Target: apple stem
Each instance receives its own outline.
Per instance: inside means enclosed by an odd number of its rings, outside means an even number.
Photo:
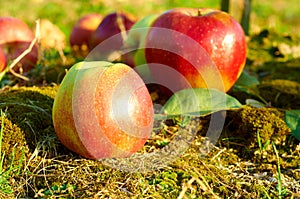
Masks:
[[[202,16],[202,13],[200,7],[198,10],[198,16]]]

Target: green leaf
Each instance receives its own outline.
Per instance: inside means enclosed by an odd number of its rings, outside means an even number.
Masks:
[[[169,117],[170,116],[188,115],[195,116],[201,116],[206,115],[222,110],[226,110],[234,108],[239,108],[242,106],[238,100],[234,98],[223,92],[214,89],[198,88],[194,88],[192,89],[185,89],[178,92],[173,95],[165,104],[162,109],[163,113]]]
[[[233,88],[235,91],[247,92],[245,93],[253,94],[253,90],[252,89],[259,84],[259,83],[258,79],[254,76],[248,74],[247,72],[243,71],[241,75],[234,85]]]
[[[292,135],[297,139],[300,140],[300,110],[287,110],[286,113],[285,117],[285,121],[287,125],[291,130],[292,131]]]
[[[6,73],[5,69],[4,72],[3,70],[0,74],[0,82],[1,82]]]
[[[254,99],[246,99],[245,101],[247,105],[249,105],[253,107],[260,108],[266,107],[267,106],[263,103]]]

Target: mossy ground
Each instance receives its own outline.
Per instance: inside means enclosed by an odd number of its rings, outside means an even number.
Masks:
[[[51,118],[53,101],[60,81],[65,71],[72,63],[51,67],[58,63],[50,61],[59,59],[55,54],[44,63],[45,67],[39,68],[31,74],[31,82],[22,82],[18,81],[16,86],[8,86],[1,89],[0,94],[0,108],[4,113],[4,127],[1,154],[5,153],[3,171],[8,171],[8,175],[2,175],[1,180],[6,179],[0,186],[1,198],[142,198],[295,198],[300,198],[300,143],[291,134],[290,130],[284,122],[284,110],[291,109],[299,109],[300,87],[299,77],[300,62],[296,55],[280,51],[279,45],[285,42],[292,47],[296,41],[292,37],[280,36],[267,31],[250,38],[249,43],[250,50],[246,69],[259,78],[260,84],[252,88],[252,92],[245,92],[230,90],[229,94],[236,97],[243,104],[248,97],[258,100],[263,100],[268,106],[259,108],[246,105],[239,109],[216,113],[225,118],[225,123],[220,137],[215,146],[204,138],[211,120],[211,115],[200,117],[199,123],[191,122],[186,126],[197,129],[197,133],[187,149],[180,157],[171,161],[167,167],[159,168],[150,172],[127,172],[110,167],[104,162],[85,159],[67,150],[56,137]],[[160,150],[170,143],[173,138],[184,130],[179,127],[177,122],[166,120],[162,129],[154,134],[146,143],[139,153],[147,153]],[[151,95],[163,101],[155,89]],[[44,76],[35,79],[35,74],[42,71]],[[8,79],[11,85],[16,84],[15,79]],[[275,37],[281,37],[275,43],[270,41]],[[4,184],[8,185],[12,189],[4,188]],[[206,155],[202,150],[209,149]]]
[[[30,87],[11,88],[2,91],[0,97],[6,104],[1,107],[5,114],[5,122],[2,146],[2,150],[8,155],[15,149],[15,163],[19,163],[20,157],[22,161],[21,172],[17,174],[12,169],[10,181],[13,191],[12,195],[19,197],[32,197],[45,198],[53,196],[63,198],[175,198],[183,195],[189,198],[215,198],[222,197],[245,198],[278,197],[277,159],[271,144],[263,149],[258,147],[257,136],[258,131],[263,145],[269,141],[274,142],[279,153],[284,191],[284,196],[291,197],[296,197],[300,190],[299,183],[300,178],[299,165],[300,146],[298,141],[291,137],[288,129],[282,119],[282,113],[273,108],[255,108],[247,106],[237,110],[227,112],[226,119],[226,125],[216,146],[212,145],[209,153],[201,157],[201,152],[205,140],[204,136],[210,121],[210,116],[203,117],[200,121],[197,135],[185,153],[179,158],[173,161],[168,167],[147,173],[130,173],[111,168],[100,162],[82,158],[64,148],[57,139],[50,119],[51,109],[57,86],[41,87]],[[157,150],[162,147],[158,141],[171,141],[164,132],[159,132],[155,138],[149,140],[140,152],[148,152],[151,145]],[[6,155],[5,170],[12,159]],[[167,128],[171,131],[177,126],[173,123]],[[26,156],[20,155],[23,147]],[[11,106],[12,102],[16,106]]]

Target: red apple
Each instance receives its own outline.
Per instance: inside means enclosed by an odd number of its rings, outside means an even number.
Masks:
[[[97,28],[103,18],[103,16],[97,13],[91,13],[81,17],[76,23],[73,28],[70,35],[69,41],[73,51],[76,53],[83,54],[80,56],[82,56],[86,55],[89,51],[88,46],[90,38],[93,33]]]
[[[21,20],[16,18],[10,17],[0,17],[0,45],[4,50],[4,52],[8,61],[12,61],[16,58],[28,48],[34,38],[34,35],[31,29]],[[38,58],[38,48],[35,44],[30,53],[25,56],[21,60],[14,69],[16,71],[21,71],[26,72],[32,69],[36,65]]]
[[[114,12],[104,17],[104,18],[92,35],[90,41],[90,49],[92,49],[96,47],[100,44],[105,45],[105,47],[101,48],[101,52],[98,52],[98,54],[103,54],[108,55],[119,50],[120,50],[123,45],[123,41],[126,39],[128,30],[130,29],[135,22],[135,20],[133,16],[127,13],[121,12]],[[102,52],[102,49],[105,49],[105,52]]]
[[[150,67],[151,72],[155,79],[169,81],[169,85],[175,85],[173,91],[176,91],[188,87],[189,85],[183,84],[179,77],[174,73],[169,75],[161,72],[158,65],[167,66],[179,72],[189,83],[193,87],[214,88],[226,92],[232,87],[240,75],[244,67],[246,59],[246,42],[245,35],[241,26],[235,19],[228,14],[224,12],[212,9],[180,8],[174,8],[163,13],[153,22],[146,38],[146,45],[145,54],[147,63],[151,66],[152,62],[157,65]]]
[[[6,58],[2,49],[0,47],[0,72],[4,71],[6,67],[7,63],[6,62]]]
[[[113,64],[109,62],[101,61],[93,62],[81,62],[73,66],[68,72],[64,78],[58,90],[54,101],[53,110],[53,120],[56,133],[58,137],[65,146],[71,150],[87,158],[96,159],[112,157],[127,157],[140,149],[149,137],[152,130],[153,118],[153,107],[150,95],[143,81],[135,71],[130,67],[122,63]]]

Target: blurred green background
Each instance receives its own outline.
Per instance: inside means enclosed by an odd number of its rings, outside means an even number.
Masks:
[[[50,20],[55,24],[68,36],[69,36],[72,26],[82,15],[93,12],[100,13],[104,15],[117,10],[121,10],[129,12],[133,14],[139,18],[154,13],[158,13],[174,7],[203,7],[220,8],[220,0],[192,0],[188,1],[184,0],[134,0],[92,0],[88,1],[82,0],[0,0],[0,16],[12,16],[20,18],[26,22],[29,26],[34,27],[36,18],[46,18]],[[252,6],[250,34],[256,33],[263,29],[274,29],[279,33],[287,33],[300,34],[300,11],[299,0],[268,0],[264,1],[252,0]],[[243,0],[231,0],[230,9],[230,14],[240,21],[241,14],[243,7]]]

